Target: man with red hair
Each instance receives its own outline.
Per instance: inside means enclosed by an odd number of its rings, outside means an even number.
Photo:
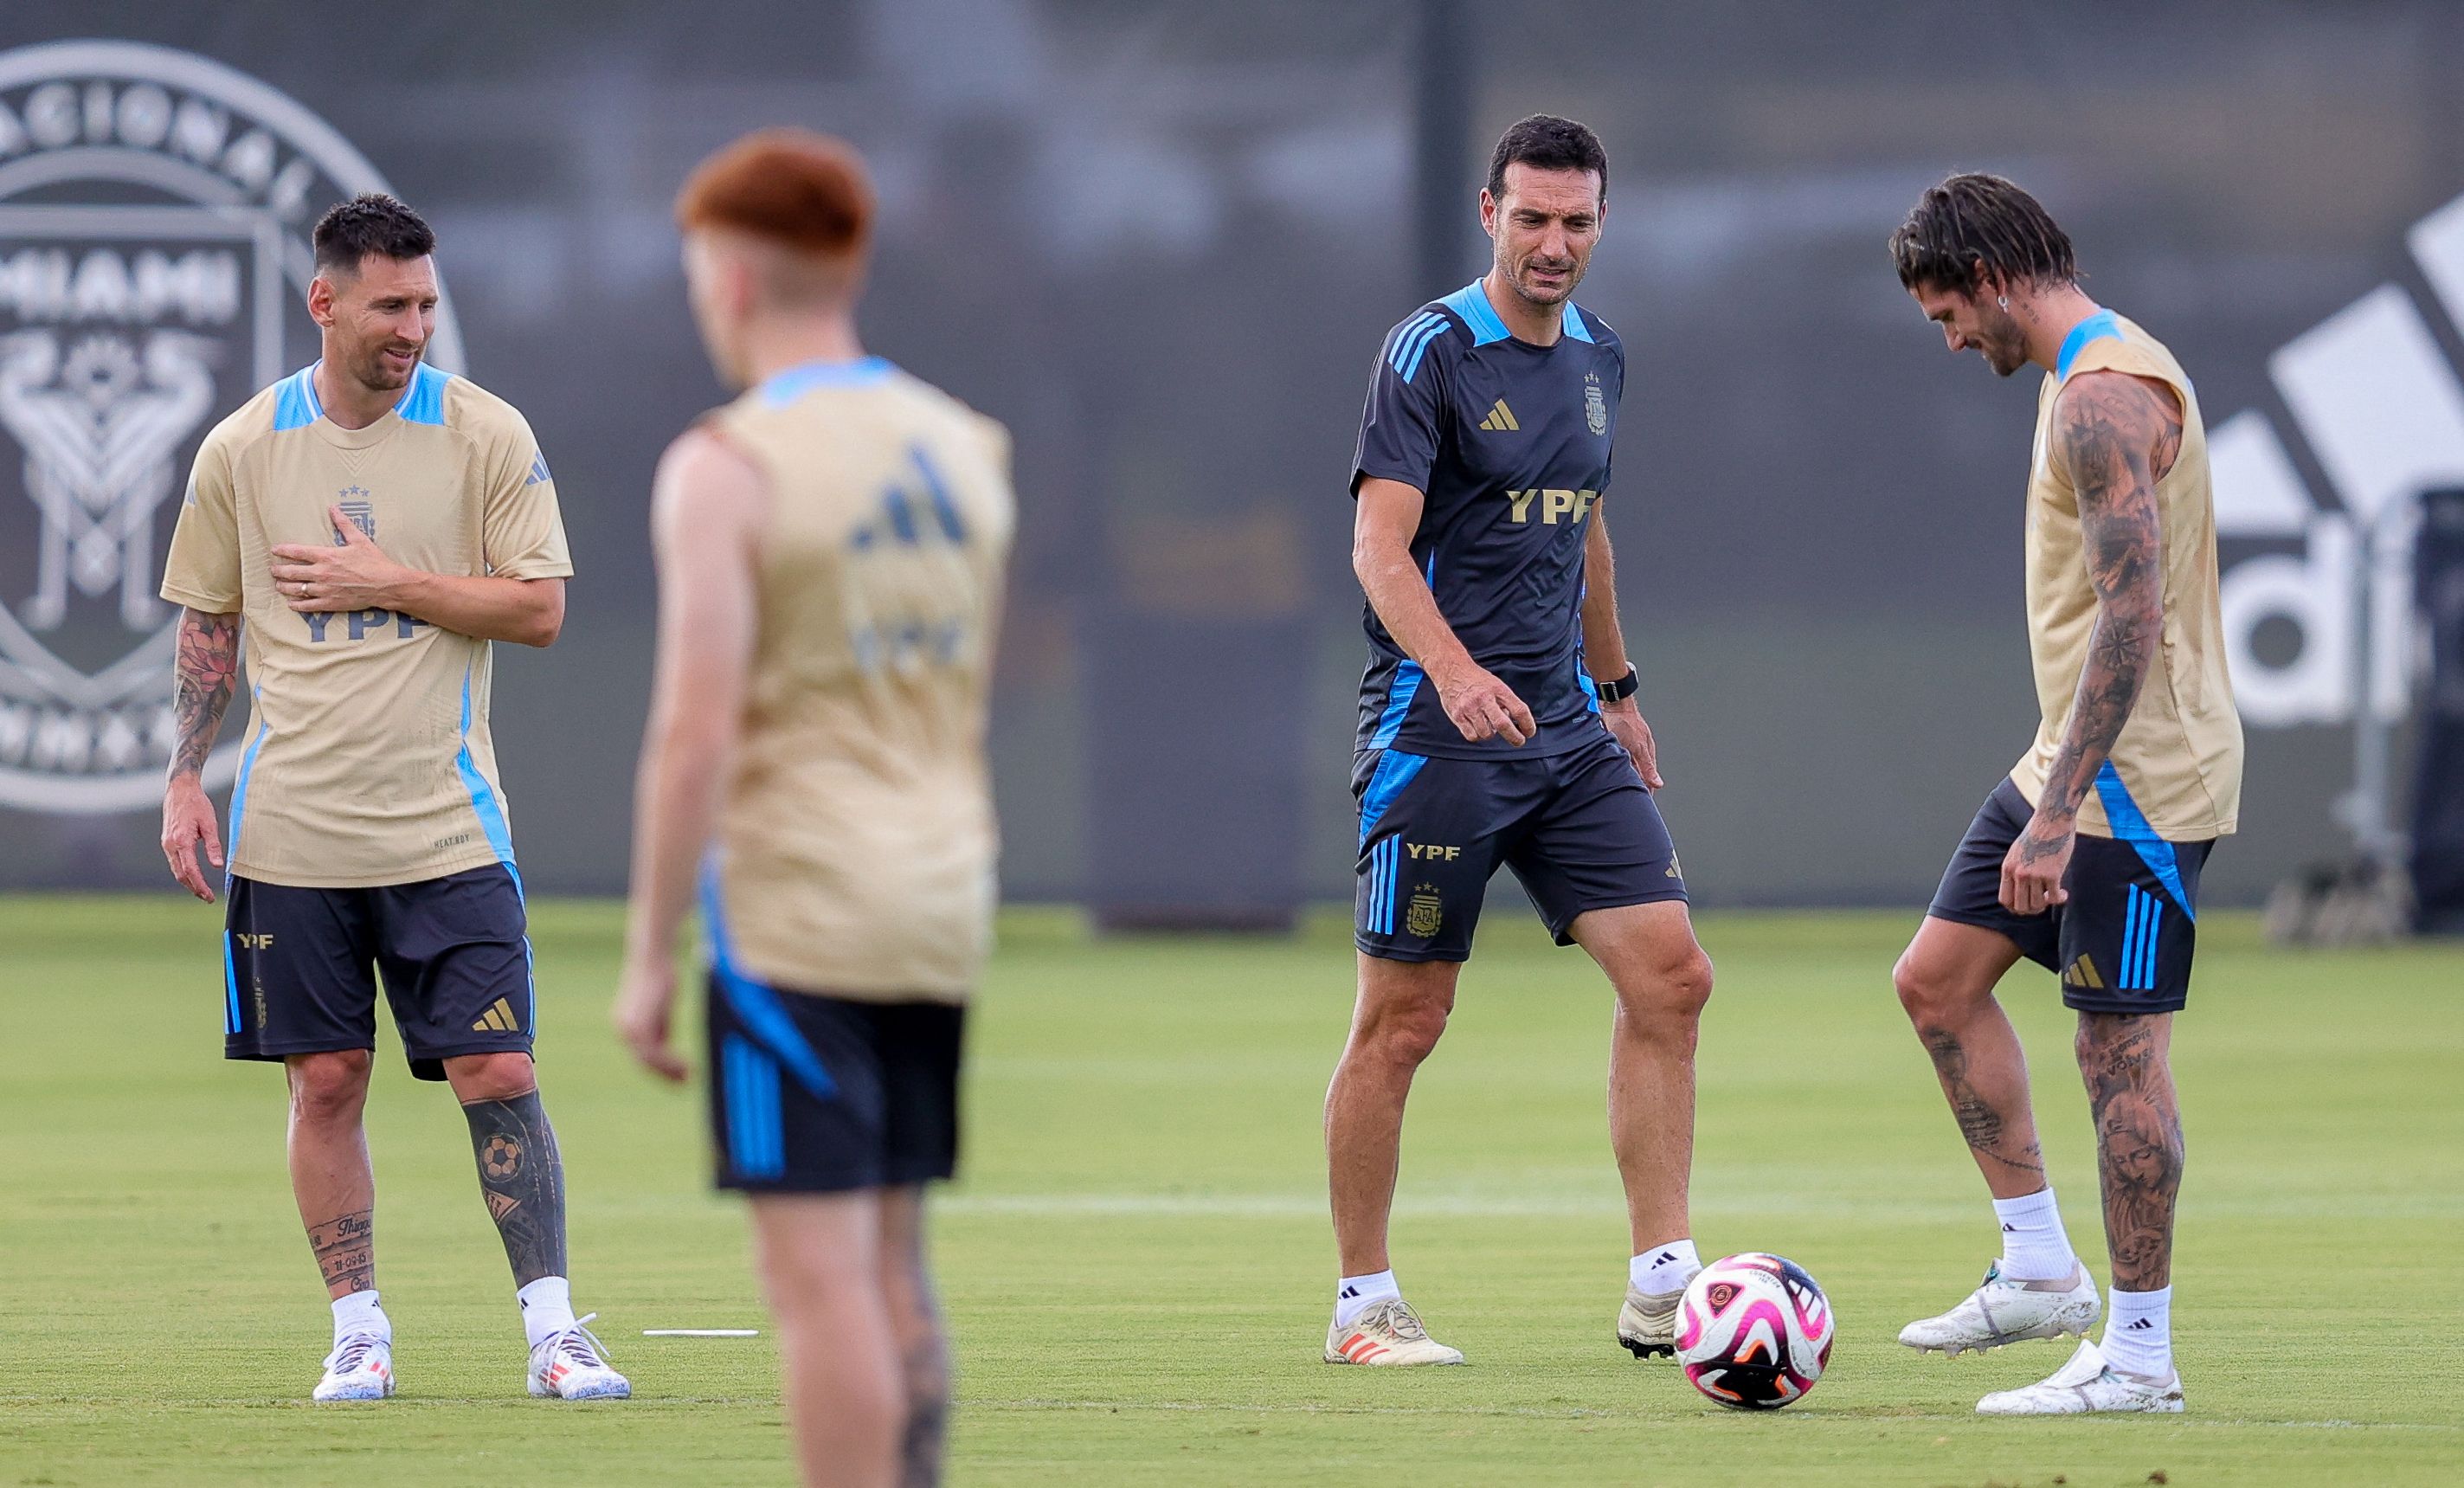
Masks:
[[[759,1269],[781,1330],[788,1410],[808,1484],[929,1484],[938,1479],[948,1407],[948,1359],[922,1247],[922,1186],[954,1173],[963,1011],[991,942],[996,837],[982,742],[996,621],[1014,513],[1004,430],[860,346],[855,325],[873,201],[861,161],[841,142],[799,131],[768,131],[740,140],[698,167],[677,200],[690,300],[715,369],[743,395],[694,425],[666,452],[652,496],[661,611],[653,702],[639,777],[627,963],[613,1017],[647,1067],[673,1081],[688,1072],[671,1044],[674,942],[698,879],[710,956],[709,1051],[719,1185],[751,1197]]]

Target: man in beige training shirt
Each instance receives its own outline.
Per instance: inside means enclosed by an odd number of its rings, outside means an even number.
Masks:
[[[789,1413],[806,1482],[883,1488],[937,1481],[948,1406],[947,1358],[922,1248],[922,1186],[954,1173],[963,1009],[986,954],[994,899],[995,832],[982,743],[993,643],[1013,518],[1006,433],[938,390],[861,351],[854,324],[873,196],[858,158],[838,141],[785,130],[743,139],[696,169],[677,202],[692,306],[716,370],[744,394],[679,437],[663,459],[652,499],[661,611],[652,711],[640,771],[627,957],[614,1019],[646,1066],[672,1080],[686,1073],[670,1043],[674,942],[699,879],[710,953],[709,1082],[720,1186],[749,1194],[763,1286],[780,1323]]]
[[[1954,352],[1974,348],[2000,376],[2032,365],[2043,371],[2025,500],[2026,607],[2039,717],[2032,744],[1978,811],[1894,978],[1991,1196],[2004,1248],[1978,1289],[1945,1314],[1908,1323],[1903,1344],[1950,1353],[2088,1332],[2102,1309],[2096,1286],[2067,1239],[2036,1136],[2023,1053],[1993,988],[2023,955],[2057,975],[2064,1004],[2078,1013],[2076,1050],[2098,1137],[2112,1307],[2103,1334],[2041,1384],[1985,1395],[1981,1413],[2179,1412],[2185,1398],[2170,1348],[2170,1258],[2184,1147],[2168,1056],[2173,1019],[2189,994],[2200,873],[2215,841],[2236,830],[2244,742],[2226,668],[2207,442],[2192,382],[2162,343],[2083,293],[2069,238],[2029,193],[1996,176],[1963,173],[1928,190],[1890,242],[1899,278]]]
[[[570,1306],[562,1170],[531,1062],[535,1001],[521,889],[488,727],[492,641],[547,646],[560,632],[569,563],[552,479],[525,420],[500,398],[423,364],[438,300],[431,231],[400,201],[369,194],[335,207],[316,227],[308,309],[321,330],[321,359],[258,393],[205,437],[170,546],[162,595],[179,606],[175,751],[165,800],[164,846],[175,877],[203,900],[215,899],[196,855],[222,867],[226,855],[200,775],[233,687],[244,634],[253,711],[231,804],[223,973],[226,1057],[284,1063],[291,1096],[288,1157],[297,1203],[332,1300],[336,1338],[316,1400],[381,1399],[393,1393],[392,1329],[374,1286],[373,1174],[361,1123],[372,1061],[379,972],[415,1076],[450,1083],[468,1119],[486,1200],[512,1262],[529,1350],[529,1393],[575,1400],[629,1393]]]

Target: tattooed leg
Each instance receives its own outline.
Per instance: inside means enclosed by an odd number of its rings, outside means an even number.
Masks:
[[[2046,1178],[2030,1099],[2025,1056],[2014,1031],[1991,989],[2017,958],[2017,949],[2007,937],[1973,926],[1928,918],[1893,974],[1899,995],[1929,1056],[1960,1129],[1994,1198],[2018,1198],[2044,1189]]]
[[[545,1277],[567,1276],[565,1210],[561,1155],[538,1092],[535,1088],[513,1098],[467,1101],[462,1107],[471,1131],[486,1202],[498,1229],[518,1288]]]
[[[941,1478],[951,1397],[949,1354],[941,1316],[926,1258],[922,1233],[923,1197],[919,1187],[886,1189],[881,1198],[883,1235],[881,1259],[882,1282],[901,1360],[907,1408],[901,1444],[901,1488],[935,1488]]]
[[[2184,1160],[2183,1137],[2168,1061],[2171,1013],[2134,1015],[2081,1013],[2076,1046],[2097,1130],[2106,1233],[2115,1287],[2131,1292],[2155,1291],[2170,1285],[2169,1266],[2175,1205]]]
[[[372,1231],[374,1185],[362,1122],[371,1058],[365,1050],[296,1055],[285,1061],[291,1095],[287,1153],[296,1199],[330,1298],[338,1299],[375,1287]]]

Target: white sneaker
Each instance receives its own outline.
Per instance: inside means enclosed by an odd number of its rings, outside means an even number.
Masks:
[[[2076,1266],[2071,1277],[2058,1280],[2021,1281],[2001,1277],[1996,1262],[1971,1296],[1944,1315],[1912,1322],[1901,1331],[1899,1342],[1921,1351],[1939,1350],[1951,1357],[1969,1349],[1983,1350],[2024,1340],[2052,1340],[2068,1334],[2083,1338],[2101,1314],[2101,1299],[2083,1265]]]
[[[2178,1372],[2162,1382],[2119,1372],[2108,1366],[2095,1343],[2083,1341],[2070,1362],[2044,1382],[2025,1388],[1988,1394],[1976,1405],[1978,1413],[1997,1415],[2062,1415],[2100,1412],[2182,1412],[2186,1405]]]
[[[594,1312],[532,1347],[529,1358],[528,1389],[531,1396],[575,1400],[629,1397],[629,1382],[606,1364],[600,1343],[585,1325],[596,1319]]]
[[[1678,1307],[1683,1291],[1658,1296],[1643,1293],[1630,1285],[1617,1321],[1617,1340],[1639,1359],[1674,1355]]]
[[[1331,1326],[1324,1355],[1326,1363],[1384,1366],[1462,1365],[1464,1359],[1460,1351],[1433,1341],[1412,1308],[1398,1297],[1372,1302],[1349,1327]]]
[[[390,1361],[390,1344],[388,1339],[370,1333],[355,1333],[342,1338],[323,1362],[324,1374],[312,1394],[317,1402],[385,1399],[395,1393],[395,1381]]]

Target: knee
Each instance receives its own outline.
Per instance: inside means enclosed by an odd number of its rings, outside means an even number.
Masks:
[[[1447,1024],[1449,1010],[1444,999],[1417,998],[1385,1007],[1363,1021],[1355,1039],[1356,1046],[1378,1060],[1414,1068],[1434,1051]]]
[[[289,1063],[292,1107],[298,1120],[316,1124],[356,1122],[363,1106],[372,1065],[372,1053],[361,1049],[312,1054],[294,1057]]]
[[[1646,1024],[1689,1031],[1697,1024],[1710,998],[1715,977],[1713,963],[1698,945],[1691,944],[1664,960],[1644,975],[1617,988],[1620,1014]]]
[[[1912,950],[1902,955],[1893,971],[1893,984],[1900,1002],[1912,1023],[1921,1030],[1939,1027],[1953,1019],[1962,1000],[1959,990],[1948,979],[1922,964]]]
[[[515,1099],[537,1090],[535,1068],[529,1055],[514,1052],[457,1056],[445,1061],[448,1079],[459,1102],[466,1104]]]

